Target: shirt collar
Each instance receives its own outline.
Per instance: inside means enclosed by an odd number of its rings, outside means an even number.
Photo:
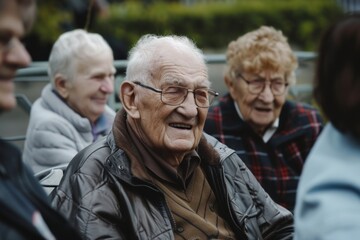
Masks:
[[[105,115],[106,114],[102,114],[97,120],[94,125],[93,123],[92,126],[92,133],[94,141],[96,141],[99,136],[104,135],[107,133],[108,129],[110,129],[112,124]]]
[[[262,137],[262,138],[264,142],[268,142],[273,135],[276,131],[279,126],[279,118],[280,117],[276,118],[272,125],[266,130]],[[239,117],[243,120],[244,120],[240,110],[238,104],[234,101],[235,108],[237,112]]]

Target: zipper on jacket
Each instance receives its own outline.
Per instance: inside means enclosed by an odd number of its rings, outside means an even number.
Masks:
[[[167,201],[164,193],[159,189],[155,186],[149,183],[142,183],[136,184],[128,182],[128,184],[132,185],[134,187],[147,188],[155,192],[162,194],[162,197],[165,203],[165,205],[164,207],[162,203],[160,207],[164,208],[168,218],[169,218],[171,227],[172,227],[173,233],[177,228],[176,222],[168,206],[168,202]],[[143,180],[138,179],[141,181]]]
[[[245,231],[247,231],[246,226],[243,227],[237,224],[237,222],[235,219],[231,210],[229,197],[228,194],[225,182],[224,183],[224,179],[225,178],[217,176],[220,174],[216,174],[217,171],[214,171],[217,178],[218,179],[213,182],[217,185],[217,192],[220,193],[219,199],[218,201],[223,198],[225,198],[226,206],[226,211],[230,218],[229,220],[231,220],[233,224],[234,227],[236,227],[240,235],[240,239],[243,240],[248,240],[248,238]],[[224,174],[224,170],[222,165],[221,168],[218,170],[223,176]],[[213,167],[212,169],[211,165],[209,171],[211,172],[213,171]]]
[[[247,240],[248,238],[246,234],[246,233],[248,230],[246,225],[246,221],[242,222],[244,223],[244,227],[238,225],[235,219],[231,210],[230,204],[229,202],[229,198],[226,190],[225,189],[226,196],[227,213],[228,212],[231,219],[234,224],[235,228],[236,226],[240,232],[241,237],[242,237],[241,239]],[[225,184],[223,185],[224,189],[226,188]],[[244,216],[246,220],[246,218],[248,216]]]
[[[216,176],[219,181],[214,181],[214,184],[219,183],[217,187],[221,190],[217,192],[223,193],[221,194],[223,195],[219,197],[225,197],[225,200],[227,209],[226,209],[231,221],[232,221],[234,226],[238,229],[241,239],[248,240],[248,238],[246,232],[248,232],[248,228],[246,222],[247,217],[248,219],[248,214],[243,214],[245,215],[241,218],[245,221],[240,222],[240,225],[242,222],[243,226],[239,225],[235,219],[231,210],[231,208],[228,194],[225,182],[225,178],[223,177],[218,177],[219,174],[216,174],[217,171],[214,171]],[[230,157],[230,155],[234,154],[236,152],[233,150],[229,150],[229,149],[226,145],[221,144],[218,151],[220,155],[220,169],[218,170],[224,177],[224,169],[223,165],[225,160],[226,159]],[[209,166],[211,170],[208,171],[212,172],[213,168],[213,167]]]
[[[163,194],[164,200],[166,204],[165,205],[165,209],[170,220],[171,226],[172,224],[173,231],[177,231],[177,227],[176,222],[173,216],[173,215],[170,210],[168,206],[169,206],[165,196],[163,192]]]

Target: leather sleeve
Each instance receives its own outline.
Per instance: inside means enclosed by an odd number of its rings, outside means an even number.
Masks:
[[[234,206],[234,211],[238,218],[242,221],[240,224],[244,224],[246,229],[252,229],[253,233],[249,231],[247,234],[250,239],[256,239],[257,235],[260,233],[263,239],[284,239],[282,240],[292,239],[294,230],[293,225],[293,216],[291,212],[274,202],[261,186],[254,176],[237,155],[235,154],[230,155],[224,164],[225,177],[228,181],[227,188],[232,202],[232,206]],[[232,182],[234,186],[228,186]]]
[[[86,149],[78,154],[69,165],[61,182],[53,196],[52,203],[53,207],[62,213],[68,219],[70,223],[76,227],[84,239],[123,239],[124,234],[120,230],[120,225],[123,220],[121,220],[121,212],[113,192],[109,183],[109,179],[105,171],[102,159],[106,158],[106,150],[104,147],[103,150],[93,151],[90,149]]]

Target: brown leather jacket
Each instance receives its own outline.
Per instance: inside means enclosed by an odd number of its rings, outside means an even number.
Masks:
[[[130,166],[131,162],[123,150],[118,148],[115,143],[113,133],[110,133],[107,137],[83,150],[72,160],[52,201],[53,206],[59,210],[78,228],[84,239],[174,239],[173,231],[176,227],[162,192],[155,186],[139,179],[132,175]],[[228,148],[214,138],[204,134],[201,140],[197,151],[202,160],[202,167],[219,203],[223,217],[228,222],[239,239],[292,239],[293,233],[293,217],[290,212],[273,202],[233,150]]]

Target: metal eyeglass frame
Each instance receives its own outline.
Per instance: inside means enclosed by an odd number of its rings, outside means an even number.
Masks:
[[[181,88],[187,90],[187,91],[183,98],[179,103],[173,104],[163,100],[163,90],[157,89],[137,81],[132,82],[142,87],[153,91],[161,94],[161,97],[160,98],[163,103],[169,105],[174,106],[178,106],[182,104],[186,99],[188,95],[189,92],[192,92],[194,94],[194,98],[196,106],[202,108],[208,108],[212,103],[215,98],[216,97],[220,94],[215,91],[210,89],[207,89],[208,94],[209,92],[208,99],[208,105],[206,106],[199,106],[198,101],[196,97],[196,90],[198,89],[193,90],[178,86],[173,86],[171,87]]]

